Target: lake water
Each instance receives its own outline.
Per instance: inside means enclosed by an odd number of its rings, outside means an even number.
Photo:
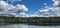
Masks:
[[[32,25],[20,24],[13,24],[11,25],[4,25],[0,26],[0,28],[60,28],[60,26],[36,26]]]

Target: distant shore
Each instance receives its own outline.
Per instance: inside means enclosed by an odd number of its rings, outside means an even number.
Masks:
[[[0,16],[0,25],[13,24],[22,24],[35,25],[40,25],[38,26],[42,25],[46,25],[44,26],[48,25],[52,26],[53,25],[60,25],[60,17],[31,17],[27,18],[17,17],[12,17]]]

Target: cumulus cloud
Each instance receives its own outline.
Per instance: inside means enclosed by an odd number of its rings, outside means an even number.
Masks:
[[[53,3],[54,9],[56,11],[56,15],[59,16],[60,16],[60,0],[51,0],[55,3]]]
[[[52,4],[55,6],[59,5],[60,0],[59,2],[59,0],[51,0],[55,3]]]
[[[40,16],[36,14],[32,14],[20,13],[21,14],[14,16],[17,17],[40,17]]]
[[[6,16],[11,17],[9,16],[20,17],[38,17],[38,15],[36,14],[27,14],[24,12],[28,10],[28,8],[24,5],[18,4],[15,6],[11,4],[8,4],[8,3],[4,1],[0,1],[0,16]]]
[[[47,7],[41,10],[40,8],[39,11],[37,13],[38,15],[39,13],[41,17],[49,17],[53,16],[51,17],[55,16],[55,11],[51,9],[54,9],[52,8]]]
[[[17,4],[16,6],[15,6],[11,4],[9,4],[4,1],[0,1],[0,15],[7,16],[15,16],[19,14],[28,10],[28,8],[24,5]]]
[[[59,4],[60,6],[59,0],[51,0],[55,3],[53,3],[53,7],[48,7],[46,3],[44,3],[45,7],[46,8],[40,9],[38,9],[40,10],[36,13],[39,14],[43,17],[51,17],[60,16],[60,8]]]
[[[30,14],[26,15],[26,17],[39,17],[39,15],[35,14]]]
[[[40,10],[33,14],[27,14],[24,12],[28,10],[28,8],[24,5],[18,4],[15,6],[11,4],[9,4],[6,2],[1,0],[0,3],[0,16],[9,16],[22,17],[51,17],[60,16],[60,9],[59,11],[60,7],[58,7],[59,3],[59,1],[57,0],[53,0],[54,4],[53,2],[53,7],[48,7],[46,3],[44,3],[45,7],[46,8],[40,9],[38,9]],[[11,0],[9,1],[15,2],[17,0]],[[19,1],[20,0],[18,0],[18,1]]]

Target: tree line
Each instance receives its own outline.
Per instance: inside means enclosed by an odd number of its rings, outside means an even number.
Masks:
[[[4,16],[0,16],[0,23],[4,23],[13,24],[17,24],[21,23],[28,24],[40,25],[44,24],[43,25],[55,24],[59,23],[60,25],[60,17],[27,17],[29,18],[25,17],[24,18],[22,17],[10,17]]]

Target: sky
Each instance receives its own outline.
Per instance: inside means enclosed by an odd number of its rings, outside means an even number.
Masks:
[[[50,0],[46,1],[48,0],[23,0],[20,2],[21,1],[17,2],[14,2],[13,5],[20,4],[22,4],[26,6],[29,10],[26,12],[30,14],[31,13],[33,13],[37,11],[41,8],[44,8],[45,7],[44,3],[45,3],[49,6],[52,6],[49,4],[52,4],[52,1]]]
[[[0,16],[9,16],[22,17],[47,17],[52,16],[53,17],[57,15],[55,12],[56,12],[56,11],[53,6],[54,6],[55,3],[55,7],[57,3],[58,5],[58,1],[52,0],[0,0]]]

